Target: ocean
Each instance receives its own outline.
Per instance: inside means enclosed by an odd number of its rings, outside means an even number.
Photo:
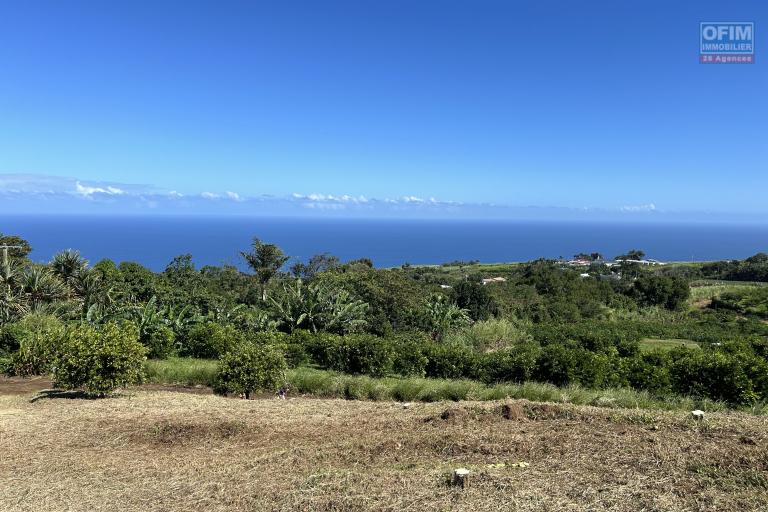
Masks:
[[[478,260],[482,262],[526,261],[538,258],[569,258],[579,252],[599,252],[609,258],[634,248],[643,249],[650,258],[669,261],[740,259],[768,249],[768,226],[761,224],[645,223],[527,221],[318,219],[287,218],[127,216],[115,217],[78,216],[4,216],[0,221],[0,233],[18,235],[28,240],[33,248],[31,259],[46,262],[58,251],[69,248],[78,249],[91,263],[106,258],[121,261],[136,261],[156,271],[162,270],[174,256],[190,252],[197,266],[231,264],[243,267],[240,251],[247,250],[253,237],[277,244],[295,261],[305,260],[314,254],[326,252],[336,255],[343,261],[364,257],[370,258],[377,267],[391,267],[405,264],[437,264],[457,260]]]

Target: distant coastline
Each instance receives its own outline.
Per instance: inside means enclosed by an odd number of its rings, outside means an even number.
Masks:
[[[305,260],[314,254],[327,252],[338,256],[342,261],[364,257],[371,258],[376,267],[395,267],[405,264],[441,264],[458,260],[478,260],[483,263],[527,261],[540,258],[567,259],[581,251],[597,251],[609,258],[633,248],[643,249],[649,257],[664,261],[695,262],[743,258],[768,249],[768,226],[760,224],[712,224],[696,223],[674,224],[618,223],[571,221],[395,220],[217,217],[204,216],[190,217],[5,216],[0,222],[0,232],[22,236],[32,244],[34,261],[47,261],[57,251],[68,248],[79,249],[92,263],[105,257],[119,261],[136,261],[154,270],[161,270],[177,254],[191,253],[197,266],[229,264],[242,266],[238,251],[245,250],[254,235],[280,245],[294,261]]]

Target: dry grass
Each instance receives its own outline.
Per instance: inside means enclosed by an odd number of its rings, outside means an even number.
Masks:
[[[735,413],[710,415],[705,424],[697,424],[683,412],[652,412],[534,403],[525,401],[413,404],[406,408],[396,403],[306,399],[245,401],[214,396],[140,390],[119,398],[99,400],[48,398],[30,402],[31,395],[0,397],[0,509],[16,511],[89,511],[414,510],[496,510],[733,511],[765,510],[768,502],[768,418]],[[463,491],[446,485],[446,473],[461,465],[473,470],[471,486]],[[518,460],[529,462],[528,468],[512,467]]]

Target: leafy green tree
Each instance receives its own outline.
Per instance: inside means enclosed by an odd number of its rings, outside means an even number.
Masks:
[[[48,373],[55,358],[59,343],[64,331],[64,325],[54,316],[43,314],[29,314],[15,324],[9,324],[2,328],[0,337],[5,338],[5,343],[13,344],[15,349],[11,358],[11,369],[14,375],[28,376],[35,375],[42,375]]]
[[[189,331],[181,346],[181,351],[182,355],[210,359],[217,358],[245,341],[243,334],[232,326],[228,325],[223,325],[209,321],[194,326]]]
[[[230,393],[242,395],[247,399],[256,391],[274,391],[285,382],[285,371],[287,367],[284,356],[276,349],[267,345],[256,345],[244,342],[222,356],[219,362],[219,372],[214,387],[217,393],[223,394]]]
[[[646,306],[661,306],[669,310],[679,310],[686,304],[690,294],[690,288],[687,281],[681,278],[650,275],[643,275],[634,281],[631,293],[639,305]]]
[[[497,304],[487,287],[477,282],[462,281],[452,288],[456,303],[461,308],[467,310],[470,317],[474,321],[487,319],[498,314],[499,309]]]
[[[626,253],[615,257],[615,260],[641,260],[645,257],[646,253],[644,251],[637,249],[632,249]]]
[[[288,259],[288,258],[277,245],[265,243],[258,238],[254,238],[250,252],[241,252],[242,256],[253,271],[260,285],[262,302],[267,300],[267,285],[278,272]]]
[[[323,253],[312,256],[306,264],[301,262],[295,264],[291,267],[291,271],[296,277],[306,281],[311,279],[321,272],[325,272],[336,269],[340,266],[339,258],[333,255],[327,253]]]
[[[70,389],[85,389],[89,394],[97,396],[106,396],[116,389],[141,382],[143,375],[143,365],[146,358],[147,349],[139,342],[138,328],[129,323],[108,323],[99,329],[83,324],[67,329],[63,337],[53,365],[54,386]]]
[[[20,237],[13,235],[6,235],[0,232],[0,246],[9,246],[6,253],[9,255],[9,259],[21,260],[25,260],[28,256],[32,249],[28,241]],[[0,254],[2,254],[3,250],[0,250]]]
[[[158,277],[150,270],[135,262],[121,262],[118,268],[120,273],[120,280],[122,284],[122,297],[129,298],[141,302],[149,301],[152,296],[157,296],[157,285]]]

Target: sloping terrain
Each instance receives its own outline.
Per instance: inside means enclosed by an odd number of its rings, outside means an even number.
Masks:
[[[138,390],[118,398],[95,400],[44,397],[32,401],[33,395],[0,396],[0,508],[11,511],[28,511],[351,510],[495,510],[736,511],[765,510],[768,503],[768,418],[736,414],[712,414],[700,424],[681,412],[656,413],[517,401],[410,404],[307,399],[251,401],[165,391]],[[463,489],[448,486],[447,475],[458,466],[472,470],[469,488]]]

